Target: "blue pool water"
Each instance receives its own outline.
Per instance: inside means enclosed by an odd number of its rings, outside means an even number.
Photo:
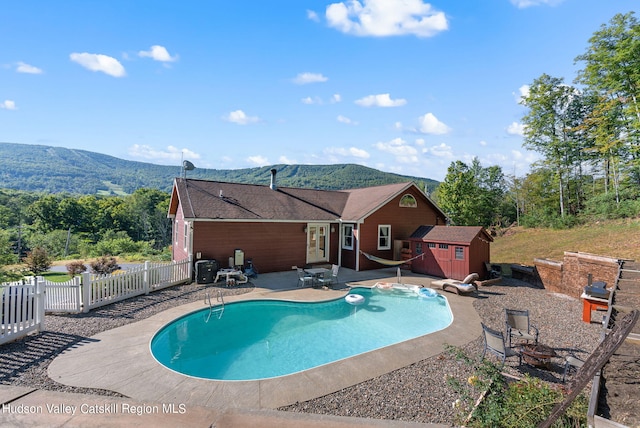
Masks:
[[[267,300],[261,300],[227,303],[220,317],[220,309],[215,308],[211,314],[209,308],[186,315],[163,327],[151,340],[151,352],[160,363],[172,370],[195,377],[219,380],[255,380],[291,374],[418,337],[446,328],[452,321],[453,317],[446,299],[440,295],[434,298],[423,298],[414,293],[382,292],[367,288],[353,288],[350,293],[364,296],[364,303],[353,307],[342,298],[326,302],[308,303]]]

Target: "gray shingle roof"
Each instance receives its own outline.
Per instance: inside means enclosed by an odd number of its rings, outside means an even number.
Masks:
[[[218,219],[260,221],[335,221],[340,218],[346,221],[356,221],[365,217],[383,205],[400,192],[409,188],[413,183],[404,183],[358,189],[336,191],[280,187],[273,190],[267,185],[244,184],[180,178],[176,178],[172,196],[169,214],[175,214],[180,200],[185,219]]]
[[[482,234],[482,238],[489,241],[493,241],[493,239],[486,231],[483,227],[479,226],[421,226],[413,232],[410,238],[419,239],[432,242],[446,242],[469,243],[480,234]]]

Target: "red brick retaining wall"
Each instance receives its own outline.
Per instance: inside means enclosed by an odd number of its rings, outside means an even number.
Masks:
[[[619,260],[615,258],[578,252],[565,252],[564,257],[562,262],[545,259],[535,259],[534,264],[545,288],[553,292],[561,293],[575,297],[580,297],[584,288],[588,283],[588,275],[591,274],[593,282],[599,281],[603,281],[607,283],[607,287],[613,286],[616,282],[618,276]]]

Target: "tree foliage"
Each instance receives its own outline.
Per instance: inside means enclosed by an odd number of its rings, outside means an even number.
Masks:
[[[505,181],[501,168],[497,166],[483,168],[478,159],[474,158],[470,166],[460,161],[453,162],[449,167],[445,178],[438,188],[437,199],[440,207],[447,215],[452,223],[456,225],[481,225],[486,227],[507,221],[511,214],[505,203]]]
[[[516,182],[522,189],[510,189],[520,193],[519,205],[525,224],[567,226],[587,219],[594,214],[607,212],[613,215],[633,215],[635,191],[629,191],[640,186],[640,109],[638,102],[640,87],[640,25],[632,12],[616,15],[592,35],[586,52],[575,59],[585,65],[574,80],[581,88],[565,84],[563,79],[543,74],[531,83],[529,94],[521,102],[528,109],[522,120],[525,127],[524,146],[541,154],[544,158],[527,176]],[[605,200],[616,205],[615,210],[600,206]]]

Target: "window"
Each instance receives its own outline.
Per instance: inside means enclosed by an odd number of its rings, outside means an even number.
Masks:
[[[399,206],[401,207],[405,207],[416,208],[417,206],[417,202],[414,196],[410,194],[405,194],[400,200]]]
[[[177,219],[175,220],[174,233],[175,233],[174,244],[177,248],[179,244],[179,222]]]
[[[456,245],[455,250],[455,259],[458,260],[464,260],[464,248],[462,247],[457,247]]]
[[[439,244],[439,249],[445,250],[448,249],[448,244]]]
[[[343,227],[343,237],[342,248],[352,250],[353,248],[353,234],[354,228],[353,224],[344,224]]]
[[[427,244],[428,248],[436,248],[436,244],[432,242],[430,242]]]
[[[186,221],[184,224],[184,249],[187,250],[188,248],[189,229],[189,225]]]
[[[416,245],[416,254],[418,254],[418,255],[423,253],[423,249],[422,244],[421,242],[417,242]]]
[[[391,225],[378,225],[378,250],[384,250],[391,249]]]

